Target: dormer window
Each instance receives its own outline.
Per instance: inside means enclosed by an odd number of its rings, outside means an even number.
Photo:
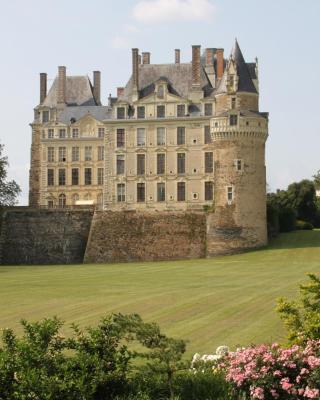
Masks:
[[[237,98],[233,97],[231,99],[231,108],[234,109],[236,108],[236,99]]]
[[[158,105],[157,108],[157,118],[165,118],[165,106],[163,105]]]
[[[177,117],[185,117],[185,104],[180,104],[178,105],[177,106]]]
[[[236,115],[230,115],[229,120],[229,124],[232,126],[236,126],[238,121],[238,116]]]
[[[117,107],[117,119],[125,119],[125,107]]]
[[[137,109],[137,118],[142,119],[146,118],[145,117],[145,107],[143,106],[138,106]]]
[[[59,129],[59,138],[65,138],[66,136],[66,129]]]
[[[164,94],[165,90],[164,89],[164,85],[159,85],[158,88],[158,92],[157,94],[158,98],[163,99],[164,99]]]
[[[234,86],[234,75],[230,75],[229,78],[229,84],[232,89]]]
[[[213,107],[212,103],[206,103],[204,106],[204,112],[205,116],[211,116],[213,113]]]
[[[42,111],[42,123],[46,123],[49,122],[49,112],[47,109],[46,111]]]

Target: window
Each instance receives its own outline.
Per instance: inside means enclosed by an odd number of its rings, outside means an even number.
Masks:
[[[79,129],[77,128],[73,128],[72,131],[72,138],[78,138],[79,136]]]
[[[90,168],[85,168],[85,185],[91,185],[92,183],[92,169]]]
[[[98,146],[98,161],[103,161],[104,159],[104,146]]]
[[[54,138],[54,129],[48,129],[48,138],[50,139]]]
[[[137,175],[145,175],[145,154],[137,154]]]
[[[177,200],[180,201],[185,201],[185,182],[178,182],[177,185]]]
[[[48,200],[47,204],[48,208],[54,208],[54,201],[52,200]]]
[[[145,107],[143,106],[138,106],[137,109],[137,118],[144,119],[145,117]]]
[[[98,136],[99,138],[103,138],[105,133],[105,129],[101,127],[99,127],[98,130]]]
[[[59,162],[66,162],[66,147],[59,147],[58,151],[59,153],[59,159],[58,157]]]
[[[232,126],[237,125],[237,115],[230,115],[229,120],[230,125]]]
[[[58,172],[58,179],[59,177],[58,182],[59,186],[62,186],[66,185],[66,170],[64,169],[59,169]]]
[[[205,182],[205,199],[206,201],[213,200],[213,182],[211,181],[207,181],[209,182]]]
[[[185,105],[183,104],[179,104],[181,105],[177,105],[177,117],[184,117],[185,115]]]
[[[137,131],[137,146],[145,146],[146,142],[146,136],[145,129],[143,128],[138,128]]]
[[[72,162],[76,162],[79,161],[79,147],[72,147]]]
[[[125,168],[125,155],[117,155],[117,162],[116,166],[117,174],[118,175],[124,174]]]
[[[42,114],[42,123],[46,123],[49,122],[49,111],[43,111]]]
[[[58,206],[62,208],[66,207],[66,195],[64,194],[60,194],[58,199],[59,203],[58,204],[60,205]]]
[[[231,108],[234,109],[236,108],[236,99],[237,98],[233,97],[231,99]]]
[[[205,173],[212,173],[213,171],[213,153],[211,152],[205,152]]]
[[[72,185],[79,185],[79,169],[77,168],[72,168]]]
[[[157,108],[157,118],[165,118],[165,106],[163,105],[158,105]]]
[[[103,185],[104,177],[104,169],[102,168],[98,168],[97,171],[97,184],[99,185]]]
[[[125,202],[125,184],[123,183],[119,184],[117,184],[117,201],[120,202]]]
[[[85,161],[92,161],[92,147],[90,146],[85,146]]]
[[[125,107],[118,107],[117,110],[117,119],[125,119]]]
[[[145,183],[137,183],[137,202],[145,202]]]
[[[208,125],[204,127],[204,142],[205,144],[209,144],[213,142],[212,141],[210,130],[210,126]]]
[[[59,138],[65,138],[66,136],[66,129],[59,129]]]
[[[205,103],[204,108],[204,112],[205,116],[211,116],[213,113],[213,107],[212,103]]]
[[[163,99],[164,97],[164,87],[163,85],[159,85],[158,90],[158,98]]]
[[[157,201],[160,202],[164,202],[165,200],[165,183],[157,183]]]
[[[165,172],[165,154],[163,153],[158,153],[157,156],[157,174],[160,175],[164,174]]]
[[[185,153],[178,153],[177,156],[177,170],[178,174],[184,174],[185,172]]]
[[[47,185],[49,186],[53,186],[54,184],[54,169],[48,169],[47,172]]]
[[[234,75],[230,75],[229,78],[229,83],[230,87],[232,87],[233,89],[234,83]]]
[[[177,145],[181,145],[185,144],[185,127],[178,127],[177,130]]]
[[[229,187],[227,187],[227,200],[229,204],[232,203],[233,199],[233,187],[231,186]]]
[[[120,147],[124,147],[125,145],[125,130],[123,129],[117,129],[117,145],[118,149]]]
[[[54,147],[48,147],[47,150],[47,158],[48,162],[54,162],[55,160],[55,151]]]
[[[164,127],[158,127],[157,130],[157,145],[160,146],[164,146],[166,143],[166,131]]]
[[[242,171],[242,160],[238,159],[234,161],[236,162],[235,163],[236,171]]]

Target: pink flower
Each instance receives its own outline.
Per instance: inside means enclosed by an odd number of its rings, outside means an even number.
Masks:
[[[276,390],[272,389],[271,388],[270,392],[272,396],[276,399],[279,398],[279,395]]]
[[[264,392],[263,388],[259,387],[258,387],[251,389],[251,394],[252,398],[262,400],[264,400],[265,396],[264,398]]]
[[[274,371],[273,375],[276,377],[281,377],[282,375],[281,371],[279,370],[275,370],[277,371]]]
[[[304,397],[310,398],[313,399],[319,397],[319,389],[312,389],[307,386],[304,392]]]
[[[310,373],[309,372],[309,370],[305,368],[302,368],[300,374],[303,375]]]
[[[293,385],[294,384],[289,383],[289,378],[282,378],[280,382],[282,389],[287,391],[288,392],[289,392]]]

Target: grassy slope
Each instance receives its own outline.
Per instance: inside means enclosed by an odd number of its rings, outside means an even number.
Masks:
[[[306,278],[304,273],[311,272],[320,273],[320,231],[285,233],[272,242],[267,249],[243,254],[212,259],[168,262],[97,265],[51,266],[0,266],[0,328],[9,327],[17,328],[19,319],[24,318],[31,320],[57,315],[66,321],[65,334],[71,322],[87,325],[96,323],[103,314],[118,311],[125,313],[137,312],[147,320],[157,321],[168,334],[189,340],[188,352],[211,352],[217,345],[226,344],[230,346],[245,345],[255,342],[281,340],[283,336],[282,324],[274,310],[277,297],[282,296],[294,297],[297,293],[297,285]]]

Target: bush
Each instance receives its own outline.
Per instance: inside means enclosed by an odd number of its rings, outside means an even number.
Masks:
[[[295,230],[296,222],[296,214],[293,208],[285,207],[284,208],[280,208],[279,213],[279,222],[280,232],[287,232]]]
[[[296,229],[299,230],[313,230],[314,228],[312,224],[306,221],[298,220],[296,222]]]
[[[279,211],[277,206],[268,202],[267,205],[267,225],[268,237],[271,238],[276,237],[279,233],[280,228],[279,225]]]

